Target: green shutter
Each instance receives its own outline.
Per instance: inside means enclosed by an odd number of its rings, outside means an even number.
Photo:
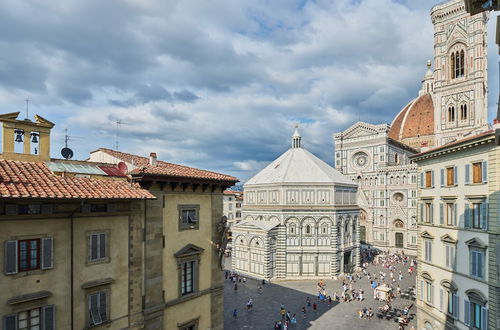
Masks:
[[[487,182],[487,161],[483,161],[482,164],[482,179],[483,183]]]
[[[469,204],[467,203],[465,204],[464,213],[464,228],[470,228],[470,213]]]
[[[443,203],[441,203],[439,204],[440,208],[440,220],[439,220],[441,225],[445,224],[444,223],[444,207]]]
[[[440,183],[441,187],[443,187],[445,183],[445,171],[442,167],[442,169],[440,169]]]
[[[470,164],[466,164],[465,167],[465,184],[470,184]]]

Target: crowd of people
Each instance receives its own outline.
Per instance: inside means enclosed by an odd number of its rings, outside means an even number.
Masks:
[[[412,275],[416,268],[416,261],[402,252],[400,254],[387,252],[378,253],[374,250],[366,249],[362,251],[362,267],[352,274],[345,274],[341,275],[342,285],[341,293],[334,291],[329,294],[325,283],[322,279],[316,284],[317,299],[306,298],[304,304],[297,313],[305,320],[309,313],[317,313],[320,304],[329,307],[337,303],[363,302],[366,298],[365,293],[361,285],[361,281],[365,280],[370,282],[370,286],[374,291],[374,299],[385,303],[377,308],[377,314],[392,315],[393,311],[392,302],[402,294],[400,284],[406,275],[395,267],[399,264],[404,268],[408,267],[408,275]],[[274,323],[274,329],[287,330],[297,324],[297,317],[295,313],[287,309],[284,304],[280,304],[279,317]],[[413,304],[398,310],[397,318],[399,329],[403,330],[409,323],[411,319],[409,312]],[[235,273],[226,272],[225,278],[233,283],[235,292],[238,288],[238,283],[246,283],[246,278]],[[374,313],[371,307],[364,306],[358,313],[359,319],[372,320]],[[383,269],[372,274],[367,270],[370,264],[378,266]],[[251,313],[253,309],[253,300],[250,296],[247,301],[246,310]],[[262,295],[263,287],[267,282],[263,281],[257,285],[257,293]],[[383,297],[377,293],[381,286],[385,289]],[[233,312],[233,318],[237,318],[239,314],[236,307]],[[408,288],[414,296],[415,286]],[[411,326],[410,330],[415,329]]]

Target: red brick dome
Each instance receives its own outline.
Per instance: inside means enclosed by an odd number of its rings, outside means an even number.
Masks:
[[[434,134],[434,107],[432,97],[430,94],[426,93],[414,99],[403,108],[395,118],[392,123],[389,132],[389,138],[400,141],[404,139],[432,135]]]

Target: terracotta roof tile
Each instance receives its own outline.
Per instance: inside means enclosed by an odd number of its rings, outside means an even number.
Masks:
[[[66,199],[154,199],[155,197],[149,191],[142,189],[136,184],[131,185],[128,181],[99,180],[84,178],[66,177],[58,176],[51,172],[45,163],[26,162],[20,161],[6,160],[2,159],[0,162],[0,196],[4,198],[49,198],[53,199],[57,198]]]
[[[434,134],[434,107],[432,97],[430,94],[424,94],[411,101],[396,117],[392,123],[389,133],[390,138],[401,141],[401,139],[430,135]]]
[[[130,171],[130,174],[143,174],[178,177],[196,179],[202,179],[207,180],[232,182],[236,183],[240,180],[232,176],[214,172],[166,162],[158,160],[156,166],[149,165],[149,160],[148,158],[104,148],[100,148],[96,151],[102,151],[125,162],[132,163],[137,167]]]

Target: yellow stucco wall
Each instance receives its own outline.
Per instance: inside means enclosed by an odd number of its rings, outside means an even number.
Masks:
[[[199,317],[198,322],[198,329],[210,329],[211,325],[210,310],[210,303],[211,305],[210,295],[204,295],[195,299],[170,307],[165,310],[165,316],[164,329],[173,330],[178,329],[178,326]]]
[[[56,308],[56,328],[61,329],[70,329],[71,288],[71,227],[69,218],[53,219],[19,220],[0,220],[0,241],[2,248],[0,255],[0,262],[2,269],[0,276],[0,316],[8,314],[23,309],[22,305],[11,306],[6,304],[7,299],[44,290],[50,291],[53,295],[44,301],[43,305],[54,304]],[[86,292],[81,286],[86,282],[108,278],[112,278],[110,304],[110,319],[114,321],[98,328],[109,328],[116,329],[127,328],[128,321],[128,216],[86,217],[74,217],[74,319],[75,329],[83,329],[86,323],[87,311]],[[4,260],[3,243],[8,240],[36,238],[49,236],[53,238],[53,252],[54,268],[49,270],[38,270],[30,272],[24,272],[13,275],[5,275],[3,271]],[[108,230],[110,258],[109,262],[98,264],[87,264],[88,250],[88,244],[87,233],[91,231],[101,231]]]
[[[211,242],[211,197],[209,193],[196,192],[196,193],[167,192],[165,196],[164,221],[164,232],[166,244],[164,254],[164,278],[165,300],[168,301],[179,298],[179,294],[177,260],[173,255],[189,243],[193,244],[204,249],[201,258],[199,266],[199,291],[210,288],[211,286],[211,259],[213,250]],[[191,205],[196,204],[200,206],[199,213],[199,228],[179,231],[178,226],[179,218],[178,205],[187,204]]]

